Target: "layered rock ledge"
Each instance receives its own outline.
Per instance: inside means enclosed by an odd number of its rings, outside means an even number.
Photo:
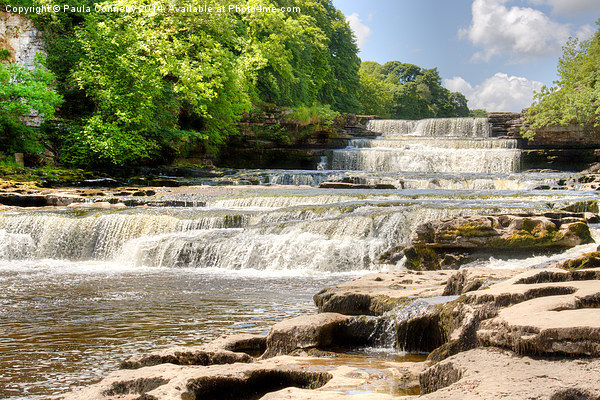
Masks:
[[[564,211],[540,214],[501,214],[466,216],[451,219],[431,221],[418,226],[410,245],[401,249],[406,259],[405,267],[415,270],[433,270],[457,268],[466,263],[492,255],[496,256],[556,252],[582,244],[593,243],[587,221],[597,219],[597,215],[592,213],[577,213]]]

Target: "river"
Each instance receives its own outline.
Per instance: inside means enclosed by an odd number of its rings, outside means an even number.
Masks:
[[[512,139],[490,138],[486,119],[451,119],[425,122],[375,121],[369,127],[379,138],[353,140],[346,149],[337,150],[314,171],[241,171],[227,177],[228,182],[241,185],[223,187],[220,178],[199,180],[194,184],[161,195],[166,198],[184,200],[189,207],[153,207],[116,209],[70,208],[5,210],[0,216],[0,398],[27,399],[69,391],[98,380],[132,354],[174,346],[206,343],[221,334],[266,333],[270,326],[283,318],[316,312],[311,297],[322,288],[374,270],[397,268],[374,263],[378,256],[394,244],[408,242],[416,227],[425,221],[461,215],[515,211],[549,211],[579,201],[596,199],[596,193],[579,190],[558,190],[575,174],[520,172],[520,152]],[[535,267],[590,250],[590,245],[570,250],[568,255],[540,256],[515,260],[489,260],[488,265],[496,267]],[[385,189],[321,189],[319,183],[333,181],[389,186]]]

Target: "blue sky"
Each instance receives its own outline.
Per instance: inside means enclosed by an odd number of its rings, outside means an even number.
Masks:
[[[356,35],[362,60],[383,63],[394,60],[415,64],[425,68],[437,67],[445,86],[454,91],[459,91],[466,95],[471,109],[484,108],[490,111],[519,111],[531,103],[533,92],[543,85],[550,85],[557,78],[556,67],[561,48],[569,37],[590,38],[598,27],[594,22],[600,18],[600,0],[347,0],[333,0],[334,5],[345,14]]]

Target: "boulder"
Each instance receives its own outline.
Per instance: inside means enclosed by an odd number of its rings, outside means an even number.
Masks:
[[[584,254],[574,259],[570,259],[563,262],[557,265],[557,267],[567,270],[574,270],[594,268],[600,268],[600,252],[597,251]]]
[[[347,344],[349,340],[348,333],[348,326],[352,318],[345,315],[334,313],[323,313],[319,314],[303,316],[287,319],[274,325],[267,336],[266,343],[266,351],[261,358],[268,358],[280,355],[288,354],[297,349],[304,349],[320,347],[338,346]]]
[[[505,214],[478,216],[466,216],[445,220],[432,221],[421,225],[417,228],[412,244],[426,246],[430,248],[439,248],[481,250],[481,249],[496,250],[510,250],[542,248],[552,247],[569,248],[574,246],[593,242],[589,229],[583,215],[576,213],[568,213],[549,213],[537,215],[521,214]]]

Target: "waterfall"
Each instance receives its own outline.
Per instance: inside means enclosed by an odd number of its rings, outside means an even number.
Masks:
[[[52,212],[18,212],[0,215],[0,258],[5,259],[53,259],[73,261],[97,260],[135,266],[212,268],[233,270],[246,269],[280,271],[284,270],[344,272],[372,269],[374,260],[394,243],[408,241],[417,225],[427,220],[480,212],[488,208],[467,206],[421,205],[402,200],[389,199],[380,203],[361,200],[360,194],[354,197],[333,195],[329,200],[326,196],[288,196],[286,204],[297,203],[293,206],[280,207],[285,197],[272,197],[248,196],[221,202],[238,207],[202,208],[158,213],[152,209],[98,211],[81,214],[71,210]]]
[[[440,330],[438,317],[432,311],[433,305],[455,300],[459,296],[437,296],[422,299],[418,298],[411,302],[391,310],[378,317],[375,317],[374,329],[368,341],[384,348],[393,349],[409,352],[429,352],[438,347],[445,341],[445,333]]]
[[[368,122],[367,127],[370,131],[381,134],[385,136],[395,136],[412,135],[416,136],[453,137],[489,137],[491,132],[490,124],[486,118],[438,118],[434,119],[412,120],[372,120]]]
[[[490,128],[487,118],[442,118],[413,121],[403,120],[373,120],[368,122],[367,129],[382,135],[376,139],[360,139],[352,140],[347,148],[334,151],[331,162],[332,168],[338,170],[355,170],[380,172],[469,173],[504,174],[520,171],[520,153],[515,139],[498,139],[490,137]]]

